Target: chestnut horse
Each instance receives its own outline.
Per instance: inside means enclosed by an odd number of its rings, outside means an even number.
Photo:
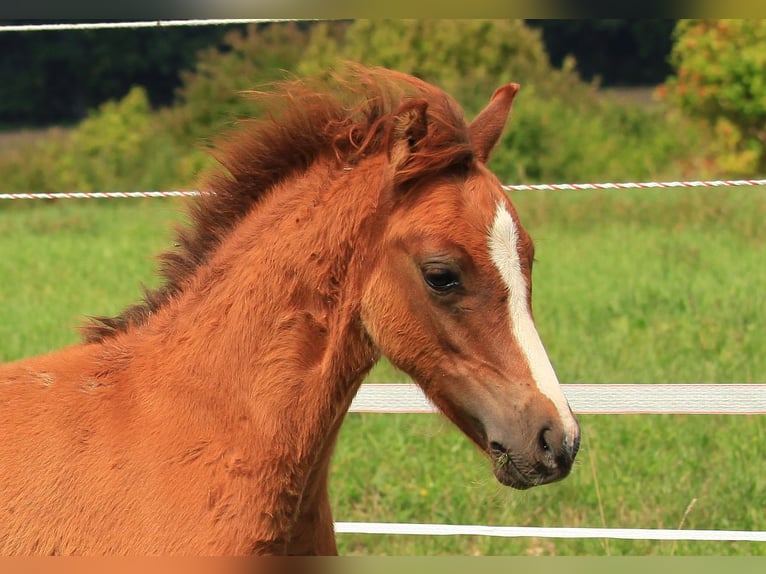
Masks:
[[[85,328],[84,343],[0,367],[0,554],[334,554],[336,549],[328,491],[328,467],[340,426],[361,381],[382,354],[414,379],[433,403],[489,457],[499,482],[521,489],[562,479],[570,471],[579,443],[579,430],[536,330],[531,311],[532,244],[505,192],[485,164],[504,127],[518,84],[502,85],[475,119],[467,124],[458,105],[442,91],[413,77],[385,70],[353,67],[326,80],[289,80],[270,93],[256,93],[263,119],[247,121],[216,148],[222,168],[206,179],[202,196],[191,204],[191,225],[179,230],[175,249],[161,256],[164,285],[116,318],[98,318]]]

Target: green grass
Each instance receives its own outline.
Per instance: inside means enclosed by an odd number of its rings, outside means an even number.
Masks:
[[[127,304],[138,300],[141,294],[140,284],[156,285],[154,255],[169,244],[171,234],[170,219],[178,220],[182,210],[178,202],[145,200],[95,201],[62,200],[28,208],[19,204],[9,205],[0,210],[0,362],[42,353],[79,340],[78,328],[88,316],[116,314]]]
[[[536,241],[534,308],[539,328],[562,382],[766,382],[766,264],[766,189],[518,193],[513,196],[522,220]],[[426,415],[350,415],[345,423],[334,460],[331,493],[336,520],[512,525],[766,530],[766,419],[762,416],[582,416],[583,447],[572,475],[561,483],[521,492],[505,489],[492,478],[489,462],[441,417]],[[178,204],[165,200],[72,202],[0,209],[0,359],[7,360],[40,353],[77,340],[76,326],[84,315],[111,314],[140,296],[139,282],[153,284],[153,256],[169,242],[169,222],[178,220]],[[342,554],[520,554],[524,555],[623,554],[766,554],[766,544],[728,543],[338,535]],[[368,378],[378,381],[407,380],[384,362]]]

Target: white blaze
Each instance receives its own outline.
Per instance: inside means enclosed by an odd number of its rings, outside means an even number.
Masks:
[[[527,297],[527,285],[522,270],[517,246],[519,237],[517,226],[509,212],[502,204],[498,204],[497,210],[489,235],[489,253],[509,291],[509,316],[512,333],[528,364],[534,381],[540,392],[551,400],[556,407],[563,423],[567,436],[571,437],[576,430],[576,423],[539,335],[532,319]]]

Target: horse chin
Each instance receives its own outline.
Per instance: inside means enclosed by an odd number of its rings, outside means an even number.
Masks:
[[[483,424],[478,418],[470,417],[471,426],[471,431],[466,431],[466,433],[479,447],[485,451],[492,461],[494,474],[497,480],[502,484],[518,490],[526,490],[540,483],[527,476],[519,470],[508,453],[500,453],[488,445],[487,433]]]
[[[448,416],[475,444],[489,456],[493,464],[494,475],[500,483],[518,490],[526,490],[541,483],[522,473],[516,466],[508,453],[500,453],[490,445],[486,429],[482,421],[477,417],[462,413],[463,417],[459,418]]]
[[[527,476],[518,469],[509,455],[505,454],[498,454],[490,449],[488,454],[492,460],[494,474],[497,480],[502,484],[518,490],[525,490],[534,487],[540,483]]]

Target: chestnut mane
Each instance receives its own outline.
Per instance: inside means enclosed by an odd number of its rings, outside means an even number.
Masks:
[[[95,317],[82,329],[85,342],[98,342],[146,322],[151,315],[182,290],[185,282],[205,262],[220,243],[275,185],[289,177],[300,174],[321,158],[334,161],[337,168],[354,164],[362,159],[391,149],[392,136],[397,128],[394,118],[414,108],[427,109],[428,133],[419,134],[417,146],[397,170],[393,185],[404,186],[435,173],[468,168],[474,158],[467,127],[460,108],[446,93],[420,80],[388,70],[350,66],[346,72],[334,74],[325,79],[295,79],[274,84],[274,90],[248,93],[259,110],[260,119],[243,119],[238,128],[218,142],[214,154],[221,167],[204,180],[200,197],[191,203],[189,210],[191,225],[176,229],[175,248],[160,255],[160,274],[166,282],[155,290],[145,289],[143,302],[131,306],[115,317]]]

